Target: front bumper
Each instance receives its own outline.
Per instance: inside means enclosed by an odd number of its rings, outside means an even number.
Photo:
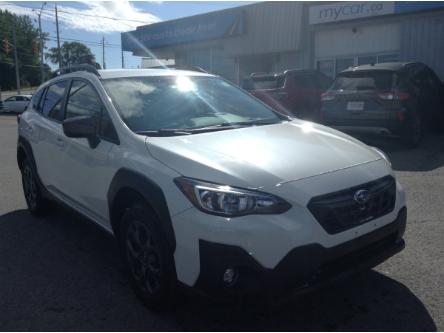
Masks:
[[[221,244],[200,240],[199,244],[200,256],[200,275],[194,287],[203,293],[218,297],[224,297],[229,295],[270,292],[280,294],[291,293],[300,293],[315,289],[362,269],[371,268],[381,263],[402,250],[405,245],[403,237],[406,225],[407,211],[405,207],[399,211],[397,218],[393,222],[362,236],[330,248],[326,248],[319,244],[309,244],[295,248],[286,255],[274,269],[265,268],[248,253],[240,247]],[[234,282],[228,285],[222,280],[226,268],[234,268],[237,273]]]

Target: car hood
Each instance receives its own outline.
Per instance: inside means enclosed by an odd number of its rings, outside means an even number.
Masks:
[[[184,176],[228,185],[252,188],[267,188],[284,182],[298,180],[378,160],[381,156],[362,143],[336,130],[309,122],[297,120],[278,124],[258,126],[181,136],[169,137],[146,137],[146,144],[150,152],[155,158]]]

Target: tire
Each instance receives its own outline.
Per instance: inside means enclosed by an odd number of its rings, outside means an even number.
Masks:
[[[415,114],[410,121],[406,131],[403,137],[403,141],[407,147],[412,148],[416,148],[419,144],[424,135],[424,125],[425,125],[421,118],[417,115]]]
[[[50,205],[48,200],[43,194],[34,168],[33,168],[29,158],[26,157],[23,162],[23,166],[21,170],[23,190],[28,209],[31,214],[35,216],[42,216],[48,213]]]
[[[139,203],[127,209],[123,215],[121,222],[121,226],[119,235],[123,259],[130,275],[132,285],[135,292],[144,305],[153,310],[163,310],[170,305],[174,292],[177,280],[175,270],[173,254],[168,245],[167,240],[159,227],[160,221],[154,212],[146,205]]]

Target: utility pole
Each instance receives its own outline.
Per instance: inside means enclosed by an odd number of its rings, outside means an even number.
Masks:
[[[21,94],[20,82],[19,67],[18,63],[17,46],[17,42],[15,25],[14,24],[12,33],[13,31],[14,55],[15,68],[16,78],[17,90],[17,94]]]
[[[39,13],[37,14],[38,16],[39,31],[40,39],[40,64],[41,78],[41,82],[42,84],[45,80],[44,75],[44,70],[43,66],[44,62],[43,43],[42,29],[41,24],[41,16],[44,6],[48,3],[44,2],[41,7]]]
[[[121,50],[121,55],[122,69],[126,68],[125,67],[124,61],[124,57],[123,48]]]
[[[60,44],[59,28],[58,19],[58,15],[57,4],[55,4],[55,11],[56,25],[57,41],[58,55],[59,69],[63,68],[62,67],[62,58]]]
[[[102,68],[105,69],[106,69],[105,56],[105,39],[103,35],[102,40]]]

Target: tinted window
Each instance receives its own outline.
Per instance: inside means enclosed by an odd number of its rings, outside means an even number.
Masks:
[[[316,84],[313,77],[309,75],[297,75],[292,78],[295,84],[296,88],[307,89],[311,89],[315,88]]]
[[[66,107],[66,119],[78,116],[94,116],[100,117],[99,133],[102,138],[112,141],[117,141],[117,136],[111,120],[107,111],[102,105],[100,98],[92,86],[84,81],[74,80],[71,86]]]
[[[104,85],[125,123],[134,131],[166,129],[190,129],[215,125],[259,121],[280,122],[282,118],[260,102],[241,90],[225,81],[218,78],[210,77],[164,76],[166,77],[142,77],[111,79],[103,80]]]
[[[441,83],[439,79],[436,75],[431,69],[426,67],[425,70],[427,79],[432,89],[440,89],[441,85]]]
[[[5,102],[7,102],[16,101],[16,97],[14,96],[12,97],[11,97],[5,100]]]
[[[427,91],[427,90],[431,89],[431,85],[429,73],[426,67],[425,67],[421,65],[419,65],[412,67],[409,71],[409,72],[411,76],[411,80],[416,87],[419,88],[421,92]]]
[[[67,84],[67,81],[62,81],[54,84],[49,87],[46,94],[44,99],[43,110],[43,114],[49,118],[61,121],[63,120],[63,115],[62,104],[63,98]]]
[[[100,128],[99,132],[101,137],[110,141],[114,142],[118,140],[117,134],[115,130],[107,110],[103,107],[102,111],[100,123]]]
[[[44,89],[40,89],[40,90],[36,92],[36,94],[32,97],[31,101],[32,107],[35,109],[33,110],[39,111],[39,103],[44,91]]]
[[[40,102],[39,102],[37,110],[38,112],[42,112],[43,111],[43,107],[45,99],[46,96],[45,96],[48,89],[49,88],[46,88],[42,90],[42,97],[40,98]]]
[[[399,78],[397,74],[389,71],[370,71],[366,72],[362,71],[363,72],[354,72],[346,73],[342,74],[335,80],[331,89],[336,90],[370,90],[389,91],[393,89],[398,83]]]
[[[66,108],[66,119],[78,116],[95,115],[93,114],[99,115],[101,111],[102,105],[99,97],[93,88],[87,83],[83,81],[75,80],[72,84],[69,95]]]

